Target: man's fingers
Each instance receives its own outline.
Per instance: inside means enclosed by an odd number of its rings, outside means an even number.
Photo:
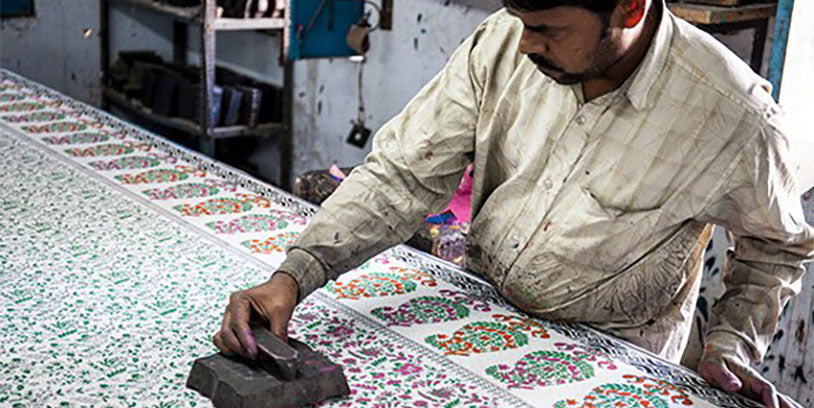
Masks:
[[[256,357],[257,353],[257,345],[249,325],[244,322],[233,321],[234,326],[233,330],[245,354],[252,359]]]
[[[768,383],[764,383],[755,387],[760,387],[763,391],[760,393],[762,401],[767,408],[779,408],[778,396],[777,393],[772,385]]]
[[[703,361],[699,367],[699,371],[706,380],[712,383],[712,384],[729,392],[737,392],[743,385],[741,381],[726,365],[723,360],[718,360],[716,361]]]
[[[270,326],[269,330],[275,335],[282,339],[282,340],[287,341],[287,331],[288,323],[290,319],[290,315],[283,311],[281,312],[275,313],[275,315],[271,317],[270,322]]]
[[[237,353],[245,357],[247,357],[238,339],[232,331],[233,330],[222,330],[219,334],[220,339],[227,349],[235,353]]]
[[[781,408],[804,408],[799,404],[790,397],[786,395],[779,393],[778,392],[778,397],[779,403]]]
[[[221,339],[221,333],[220,331],[213,336],[212,340],[216,347],[224,354],[228,356],[235,354],[234,352],[227,347]]]
[[[733,362],[728,363],[736,375],[743,380],[744,386],[740,393],[748,398],[762,402],[768,408],[781,408],[779,397],[780,395],[772,384],[764,378],[755,370],[751,367]]]
[[[277,280],[273,278],[260,285],[246,290],[233,293],[230,297],[224,316],[220,332],[212,339],[215,344],[222,352],[236,352],[245,357],[252,358],[257,357],[257,344],[251,329],[252,322],[266,324],[272,333],[283,339],[287,339],[287,327],[296,302],[298,293],[295,280],[287,275],[283,274],[279,275],[275,274]]]
[[[253,333],[249,326],[249,320],[251,317],[251,303],[248,297],[241,292],[234,292],[229,298],[229,311],[232,315],[229,321],[229,328],[233,333],[240,345],[240,349],[245,357],[254,358],[257,354],[257,342],[255,342]]]
[[[251,358],[255,357],[257,353],[256,343],[252,334],[249,324],[251,313],[251,308],[249,300],[241,292],[236,292],[231,295],[230,300],[229,311],[231,314],[231,318],[229,322],[229,329],[232,333],[239,343],[239,348],[244,356]]]

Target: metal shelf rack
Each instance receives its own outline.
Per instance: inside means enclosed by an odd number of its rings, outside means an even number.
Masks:
[[[231,18],[216,18],[216,0],[201,0],[201,6],[179,7],[152,0],[101,0],[101,28],[103,84],[102,107],[107,110],[111,105],[149,123],[198,137],[200,152],[215,158],[215,140],[241,136],[277,137],[280,150],[280,181],[286,189],[291,173],[291,109],[293,78],[293,63],[281,57],[283,72],[282,119],[281,123],[269,123],[251,127],[242,125],[223,127],[218,127],[211,123],[212,90],[215,84],[215,67],[216,57],[215,36],[217,31],[255,31],[279,33],[282,43],[286,29],[285,19],[279,18],[261,18],[253,19]],[[158,115],[138,101],[127,98],[124,94],[107,86],[108,71],[110,62],[109,49],[109,11],[112,3],[138,7],[173,19],[173,62],[184,65],[186,61],[187,48],[187,29],[189,25],[197,25],[200,38],[199,65],[200,106],[198,111],[201,115],[198,123],[185,119]]]

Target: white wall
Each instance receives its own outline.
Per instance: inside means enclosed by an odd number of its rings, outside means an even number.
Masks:
[[[99,11],[98,0],[36,0],[34,6],[36,15],[32,17],[20,17],[0,20],[0,65],[4,68],[17,72],[78,99],[93,104],[101,102],[99,21]]]
[[[811,122],[814,107],[812,107],[811,99],[814,94],[814,27],[811,23],[814,19],[814,2],[806,0],[796,0],[794,7],[782,81],[780,89],[780,103],[786,111],[792,132],[790,136],[795,139],[796,147],[793,152],[801,166],[800,178],[803,192],[814,185],[814,133]]]

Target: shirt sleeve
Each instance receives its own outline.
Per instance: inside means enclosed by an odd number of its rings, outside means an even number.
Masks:
[[[801,202],[801,193],[795,177],[797,169],[790,160],[788,141],[783,116],[775,104],[763,114],[768,119],[742,150],[723,186],[721,197],[710,206],[709,220],[728,229],[735,238],[734,250],[729,250],[724,275],[725,293],[713,308],[705,348],[733,356],[746,363],[761,361],[774,335],[780,314],[788,301],[801,290],[801,282],[805,269],[803,264],[814,256],[814,229],[805,222]]]
[[[372,150],[362,165],[353,170],[336,191],[324,202],[320,211],[291,248],[279,270],[293,276],[299,285],[300,300],[340,274],[357,266],[376,254],[396,244],[404,242],[416,231],[427,214],[439,211],[449,202],[459,183],[466,166],[472,161],[482,88],[477,78],[483,70],[479,55],[481,41],[491,26],[488,18],[454,53],[443,69],[408,103],[404,110],[383,126],[374,137]]]

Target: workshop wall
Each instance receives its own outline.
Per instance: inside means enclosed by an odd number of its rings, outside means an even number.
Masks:
[[[786,52],[785,64],[780,89],[779,99],[786,112],[797,147],[792,151],[801,167],[800,181],[803,190],[814,186],[814,133],[810,132],[811,109],[811,95],[814,95],[814,80],[812,76],[814,69],[814,27],[810,22],[814,20],[814,2],[797,1],[794,7]]]
[[[441,69],[450,55],[491,11],[499,7],[500,1],[470,1],[466,3],[434,0],[395,1],[392,31],[376,31],[371,36],[371,47],[364,65],[363,93],[365,102],[367,126],[374,131],[399,112],[415,93]],[[294,123],[294,151],[293,174],[298,174],[308,170],[326,168],[335,162],[341,165],[353,165],[361,163],[371,147],[369,141],[363,150],[345,142],[357,112],[357,64],[344,59],[302,61],[295,64]]]
[[[98,0],[36,0],[34,3],[35,17],[17,17],[0,20],[0,65],[69,95],[82,101],[97,105],[101,102],[101,84],[99,80],[100,65],[99,6]]]

